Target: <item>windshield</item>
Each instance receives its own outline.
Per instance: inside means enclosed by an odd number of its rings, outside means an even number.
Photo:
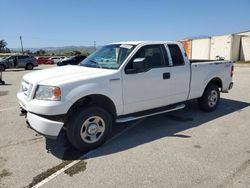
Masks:
[[[4,58],[6,60],[11,60],[15,58],[13,56],[9,56]]]
[[[110,44],[112,45],[107,45],[101,48],[82,61],[80,64],[82,66],[99,68],[114,69],[118,69],[120,66],[132,51],[133,50],[135,46],[134,45],[122,44]]]

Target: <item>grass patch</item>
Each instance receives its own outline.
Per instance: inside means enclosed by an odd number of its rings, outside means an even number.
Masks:
[[[250,64],[250,61],[237,61],[234,63],[241,64]]]

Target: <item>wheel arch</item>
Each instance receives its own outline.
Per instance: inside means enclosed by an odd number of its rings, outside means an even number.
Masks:
[[[206,85],[206,86],[203,91],[204,94],[204,92],[208,86],[212,85],[216,85],[217,86],[221,89],[223,88],[223,84],[222,80],[218,77],[215,77],[211,79],[210,80]]]
[[[104,95],[100,94],[90,94],[92,95],[88,95],[81,98],[71,105],[71,106],[67,112],[68,116],[76,111],[76,110],[85,106],[96,105],[101,107],[108,111],[113,117],[116,117],[117,115],[117,113],[115,105],[113,101],[108,97]]]

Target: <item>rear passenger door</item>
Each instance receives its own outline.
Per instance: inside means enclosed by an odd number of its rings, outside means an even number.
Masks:
[[[166,47],[170,55],[171,73],[171,85],[170,83],[171,99],[172,103],[182,102],[183,101],[187,100],[188,95],[189,91],[190,73],[190,64],[189,64],[186,56],[182,55],[186,53],[183,51],[181,51],[180,47],[176,44],[170,44],[166,45]]]
[[[125,68],[123,75],[123,93],[124,113],[126,114],[159,107],[169,104],[170,86],[170,69],[168,59],[164,45],[147,45],[140,48],[131,59]],[[145,70],[141,72],[133,73],[128,73],[127,69],[132,69],[133,67],[134,60],[139,58],[144,59],[145,57]]]
[[[25,67],[29,59],[29,56],[17,56],[17,67]]]

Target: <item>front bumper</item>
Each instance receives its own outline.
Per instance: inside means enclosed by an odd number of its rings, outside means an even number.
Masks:
[[[45,137],[52,138],[56,138],[59,134],[64,124],[63,122],[59,122],[50,120],[39,116],[35,114],[28,112],[27,113],[27,117],[26,117],[30,127],[40,134],[44,135]]]
[[[19,92],[17,95],[18,100],[19,104],[21,107],[21,111],[20,115],[25,115],[28,124],[30,128],[31,128],[40,134],[44,135],[45,137],[52,138],[56,138],[59,134],[64,124],[66,115],[65,113],[60,113],[63,115],[58,115],[62,109],[60,106],[61,104],[62,106],[62,102],[48,101],[42,101],[36,100],[28,101],[25,97],[24,93]],[[39,115],[42,114],[44,115]]]

